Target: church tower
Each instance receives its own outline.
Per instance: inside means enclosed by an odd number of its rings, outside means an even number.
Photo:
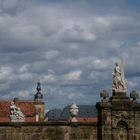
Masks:
[[[40,82],[37,82],[37,89],[36,87],[37,92],[34,97],[34,102],[36,113],[37,116],[38,114],[39,120],[43,120],[44,119],[45,107],[45,103],[43,101],[43,96],[41,92],[41,86]]]

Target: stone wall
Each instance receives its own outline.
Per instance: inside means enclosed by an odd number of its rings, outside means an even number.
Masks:
[[[98,115],[98,139],[101,140],[140,140],[140,103],[138,103],[135,97],[132,99],[130,99],[127,95],[126,97],[126,93],[119,93],[121,92],[113,94],[113,96],[108,99],[104,99],[100,101],[102,102],[97,103]]]
[[[53,123],[50,122],[46,123],[1,123],[0,126],[0,140],[97,140],[97,124],[95,123],[71,123],[59,122]]]
[[[140,140],[140,104],[136,104],[135,113],[134,112],[135,121],[134,119],[135,127],[134,131],[135,133],[135,140]]]

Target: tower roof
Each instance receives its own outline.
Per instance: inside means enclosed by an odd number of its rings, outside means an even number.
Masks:
[[[49,121],[59,121],[57,120],[61,121],[59,120],[63,121],[61,120],[65,121],[69,120],[70,116],[71,118],[70,112],[70,108],[71,106],[69,105],[67,106],[62,110],[58,109],[56,109],[50,110],[50,111],[46,113],[46,117],[47,117]],[[97,111],[95,106],[93,105],[77,105],[77,106],[79,109],[79,113],[78,117],[81,118],[88,118],[88,119],[92,118],[96,118],[97,116]]]
[[[38,80],[37,85],[37,89],[36,87],[37,92],[34,97],[35,101],[37,99],[43,99],[43,96],[41,92],[41,84]]]

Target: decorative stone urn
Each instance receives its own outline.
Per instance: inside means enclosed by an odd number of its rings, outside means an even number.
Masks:
[[[109,97],[109,96],[108,92],[106,90],[102,90],[100,93],[100,97],[104,98],[102,100],[102,102],[108,101],[105,99]]]
[[[71,117],[72,117],[71,122],[77,122],[76,116],[77,118],[79,111],[79,109],[77,105],[73,103],[70,107],[70,111]]]
[[[137,101],[135,100],[139,98],[139,95],[134,89],[130,94],[130,98],[132,98],[134,102],[135,101]]]

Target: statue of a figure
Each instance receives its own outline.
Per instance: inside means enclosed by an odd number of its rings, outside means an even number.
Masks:
[[[12,100],[10,107],[11,115],[10,115],[12,123],[13,122],[24,122],[25,118],[23,113],[22,113],[20,108],[15,105],[13,101]]]
[[[124,78],[122,72],[122,70],[118,64],[119,63],[115,63],[115,65],[116,65],[112,74],[113,76],[113,81],[112,86],[113,90],[118,91],[126,91],[125,83]]]

